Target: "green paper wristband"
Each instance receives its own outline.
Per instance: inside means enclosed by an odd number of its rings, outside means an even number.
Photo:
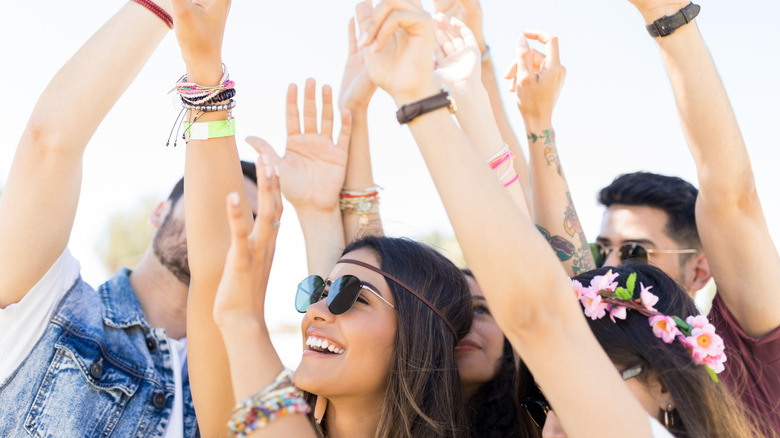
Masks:
[[[224,137],[234,136],[236,131],[236,121],[232,119],[206,122],[202,122],[192,123],[184,122],[185,133],[188,140],[205,140]]]

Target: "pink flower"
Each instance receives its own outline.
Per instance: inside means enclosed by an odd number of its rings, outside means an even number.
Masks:
[[[695,328],[704,328],[708,325],[710,325],[708,320],[705,316],[701,315],[694,316],[690,316],[686,318],[686,322],[690,325]]]
[[[620,273],[614,273],[610,269],[605,275],[601,276],[596,276],[592,279],[590,284],[590,288],[594,289],[598,292],[602,291],[607,290],[614,292],[618,285],[615,281],[619,274]]]
[[[585,315],[593,320],[596,320],[604,317],[609,306],[609,304],[602,301],[602,297],[598,291],[593,288],[583,288],[580,292],[580,300],[584,307],[584,311]]]
[[[640,281],[641,290],[640,295],[641,302],[646,309],[653,312],[658,312],[653,306],[658,302],[659,298],[649,291],[653,286],[645,287]]]
[[[650,318],[649,321],[655,335],[660,338],[666,343],[672,343],[674,339],[680,332],[676,325],[674,319],[665,315],[658,315]]]
[[[570,279],[570,282],[575,293],[578,299],[580,297],[581,291],[583,288],[582,284],[579,281]]]
[[[616,323],[615,318],[626,320],[626,307],[617,305],[614,305],[610,311],[610,317],[614,323],[615,321]]]
[[[726,360],[724,351],[725,347],[722,338],[716,334],[714,326],[710,324],[707,324],[703,327],[694,326],[690,336],[686,337],[686,341],[692,348],[691,354],[696,364],[706,364],[717,373],[721,372],[725,368],[723,364]],[[698,320],[693,322],[700,323]],[[690,324],[692,322],[686,321]]]

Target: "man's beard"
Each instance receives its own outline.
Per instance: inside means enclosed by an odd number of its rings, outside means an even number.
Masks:
[[[183,221],[174,220],[171,213],[165,219],[155,235],[153,242],[153,250],[159,261],[164,266],[181,282],[187,286],[190,282],[190,270],[188,262],[188,257],[185,225]]]

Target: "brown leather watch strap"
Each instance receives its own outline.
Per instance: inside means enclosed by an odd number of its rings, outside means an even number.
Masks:
[[[416,118],[422,115],[444,107],[449,107],[450,112],[455,112],[456,108],[453,100],[449,93],[446,89],[442,89],[438,94],[423,99],[403,106],[396,112],[397,119],[400,124],[405,124],[410,122]]]
[[[664,37],[670,35],[677,29],[688,23],[696,17],[700,11],[700,6],[692,3],[690,4],[676,13],[670,16],[664,16],[650,24],[646,26],[648,33],[653,37]]]

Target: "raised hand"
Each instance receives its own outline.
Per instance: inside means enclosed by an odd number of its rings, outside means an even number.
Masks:
[[[516,93],[518,107],[525,121],[542,121],[549,123],[553,110],[566,75],[566,69],[561,65],[558,48],[558,37],[542,32],[535,32],[531,31],[518,38],[517,49],[517,58],[504,78],[513,80],[512,91]],[[526,38],[538,41],[544,44],[547,51],[546,55],[530,47]]]
[[[373,82],[387,91],[401,105],[418,99],[436,89],[432,76],[433,70],[432,57],[435,45],[435,23],[432,17],[422,9],[418,3],[412,0],[384,0],[375,7],[371,6],[371,1],[362,1],[356,5],[356,14],[361,32],[358,47],[363,49],[369,74]]]
[[[218,325],[250,320],[262,320],[266,288],[273,259],[282,207],[279,180],[271,164],[258,161],[257,170],[257,193],[258,213],[252,228],[244,219],[240,203],[240,196],[236,193],[231,193],[227,199],[227,211],[231,233],[231,244],[227,257],[223,273],[214,302],[214,318]]]
[[[436,11],[444,14],[445,16],[455,18],[465,24],[473,33],[479,47],[480,53],[484,53],[487,47],[485,41],[483,33],[483,14],[479,0],[434,0],[434,4]]]
[[[482,88],[481,79],[481,57],[477,41],[472,31],[466,25],[456,18],[449,18],[441,13],[436,14],[437,27],[436,34],[437,44],[435,48],[436,69],[433,77],[454,92],[460,89],[466,91],[478,87]]]
[[[368,105],[377,87],[372,81],[366,68],[363,52],[359,50],[358,51],[354,17],[349,21],[348,42],[348,56],[344,70],[340,91],[339,100],[339,107],[348,109],[350,112],[363,111],[367,110]]]
[[[174,23],[174,28],[181,51],[188,70],[188,76],[191,81],[205,85],[210,85],[219,80],[222,74],[221,69],[222,57],[221,57],[224,32],[231,0],[172,0],[172,8]]]
[[[343,185],[347,159],[347,150],[351,133],[351,118],[348,110],[342,111],[342,124],[338,142],[333,144],[333,118],[332,91],[329,86],[323,86],[322,93],[323,104],[320,131],[317,127],[316,82],[312,79],[307,79],[304,93],[303,120],[303,132],[301,132],[300,117],[297,101],[297,85],[291,84],[288,89],[286,109],[288,138],[284,157],[279,157],[270,145],[263,140],[252,136],[246,140],[259,152],[268,158],[269,163],[278,167],[282,192],[289,202],[298,210],[302,209],[329,212],[338,210],[339,194]]]

